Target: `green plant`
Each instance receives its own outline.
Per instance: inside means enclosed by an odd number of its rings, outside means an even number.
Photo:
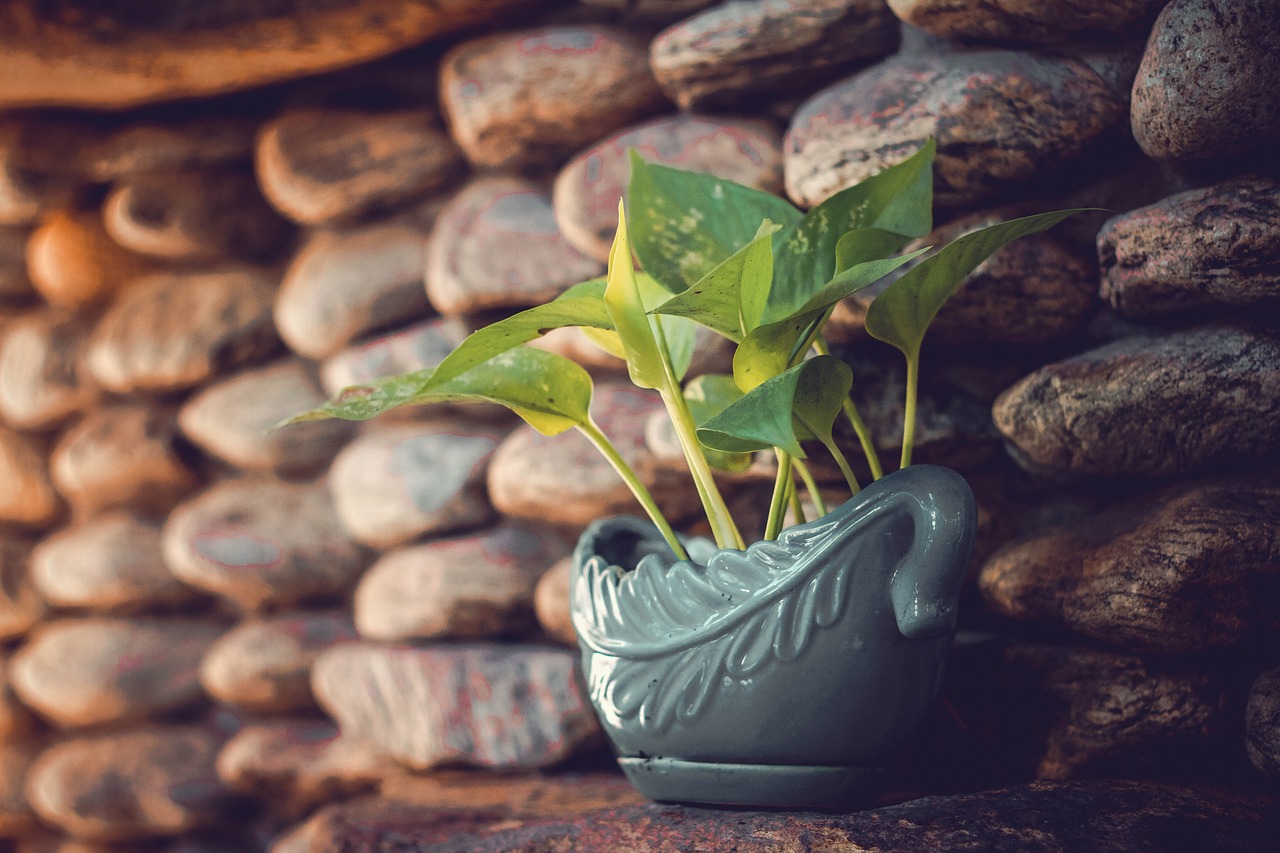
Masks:
[[[766,538],[777,537],[788,504],[799,511],[798,478],[821,514],[827,511],[805,460],[805,442],[818,442],[832,455],[853,493],[861,487],[831,431],[842,414],[856,433],[874,479],[883,474],[867,428],[849,394],[853,379],[851,367],[831,354],[821,332],[837,302],[915,261],[871,303],[866,320],[868,334],[899,349],[906,357],[907,375],[901,466],[910,465],[914,439],[920,348],[927,328],[942,305],[980,263],[1009,241],[1048,229],[1077,211],[1061,211],[1007,221],[966,235],[930,255],[930,247],[899,255],[904,246],[932,230],[932,142],[911,157],[803,212],[779,197],[712,176],[648,163],[633,153],[627,204],[619,203],[619,221],[606,278],[581,283],[554,300],[476,331],[436,367],[349,388],[323,406],[289,422],[331,417],[365,419],[398,406],[442,402],[488,401],[505,405],[545,435],[578,428],[619,472],[677,556],[685,559],[685,550],[648,491],[588,413],[593,386],[587,372],[571,360],[524,345],[556,327],[579,326],[601,347],[625,359],[632,382],[662,395],[718,546],[742,549],[746,544],[721,495],[713,470],[741,467],[749,453],[772,449],[779,469],[766,525]],[[703,376],[686,383],[698,324],[736,343],[732,376]]]

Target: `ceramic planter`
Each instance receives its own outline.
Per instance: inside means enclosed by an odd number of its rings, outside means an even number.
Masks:
[[[689,542],[690,561],[677,561],[651,524],[631,517],[597,521],[584,532],[576,548],[571,605],[591,701],[629,779],[644,795],[657,800],[762,806],[840,807],[879,791],[888,758],[910,738],[935,701],[954,630],[959,589],[972,549],[977,513],[971,489],[959,474],[937,466],[913,466],[875,482],[826,517],[785,530],[777,541],[753,543],[746,551],[718,550],[704,539]]]

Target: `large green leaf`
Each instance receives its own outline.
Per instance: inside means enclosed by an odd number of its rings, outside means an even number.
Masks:
[[[720,374],[705,374],[691,380],[683,391],[695,424],[701,425],[718,415],[730,405],[742,398],[743,393],[736,385],[731,376]],[[713,469],[732,472],[742,472],[751,466],[752,458],[750,453],[733,453],[704,447],[704,454]]]
[[[635,253],[643,269],[667,289],[677,293],[696,283],[737,250],[753,240],[763,219],[789,226],[801,219],[801,213],[785,199],[711,175],[646,162],[634,149],[630,151],[631,177],[627,194]]]
[[[959,238],[919,263],[877,296],[868,309],[865,325],[870,335],[899,349],[911,360],[917,357],[927,328],[945,302],[980,264],[1000,248],[1016,239],[1047,230],[1081,210],[1066,210],[1015,219],[979,230]]]
[[[860,264],[894,256],[913,238],[893,232],[875,228],[865,228],[850,231],[841,237],[836,246],[836,275]]]
[[[592,394],[592,382],[585,369],[568,359],[545,351],[521,346],[506,351],[460,375],[444,381],[436,381],[431,369],[378,380],[369,384],[349,387],[323,406],[289,419],[286,423],[334,418],[364,420],[400,406],[439,403],[489,402],[502,405],[510,409],[543,434],[554,435],[586,422]]]
[[[806,458],[800,441],[815,438],[828,445],[832,443],[831,428],[852,385],[852,371],[842,360],[831,356],[819,356],[801,363],[755,388],[697,430],[698,439],[707,447],[730,452],[743,453],[775,447],[799,458]]]
[[[618,207],[618,223],[608,262],[608,280],[604,298],[605,307],[624,348],[629,375],[633,383],[641,388],[658,389],[665,387],[666,379],[662,351],[642,297],[634,266],[628,238],[628,228],[624,205],[620,200]]]

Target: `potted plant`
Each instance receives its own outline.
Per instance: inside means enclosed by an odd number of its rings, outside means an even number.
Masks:
[[[958,590],[972,549],[976,514],[972,492],[959,474],[937,466],[911,466],[920,348],[928,324],[968,274],[1003,244],[1053,226],[1072,210],[1021,218],[968,234],[940,249],[901,250],[932,230],[932,140],[916,154],[803,213],[776,196],[714,177],[647,163],[632,152],[632,176],[604,279],[580,283],[555,300],[477,330],[436,367],[347,389],[323,407],[291,419],[366,418],[402,405],[477,401],[502,403],[546,435],[577,428],[600,450],[631,488],[649,518],[600,519],[587,528],[576,545],[571,608],[591,700],[630,780],[654,799],[727,804],[820,807],[841,806],[878,789],[886,759],[908,739],[935,700],[954,629]],[[660,393],[679,439],[714,540],[681,537],[590,414],[591,379],[579,364],[524,344],[563,325],[583,328],[600,346],[624,358],[633,383]],[[870,304],[865,329],[905,354],[907,379],[900,471],[885,475],[850,393],[852,369],[828,351],[822,329],[838,301],[896,271],[900,276]],[[777,474],[763,539],[747,547],[722,495],[714,470],[741,467],[761,449],[774,452]],[[736,343],[732,375],[686,378],[697,323]],[[814,446],[830,454],[846,480],[851,498],[829,509],[805,461]],[[838,417],[849,420],[866,456],[873,480],[864,489],[831,432]],[[804,520],[800,489],[807,491],[818,517]],[[801,523],[782,530],[788,507]]]

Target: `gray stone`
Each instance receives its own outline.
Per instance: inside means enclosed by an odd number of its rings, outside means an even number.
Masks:
[[[464,42],[450,50],[442,62],[440,97],[455,139],[473,165],[491,169],[550,165],[613,130],[659,109],[663,99],[649,72],[643,42],[629,33],[601,26],[585,25],[542,28],[487,36]]]
[[[1160,476],[1190,471],[1213,462],[1262,456],[1280,449],[1280,432],[1260,428],[1280,404],[1280,343],[1268,336],[1231,326],[1212,326],[1153,337],[1129,337],[1035,371],[1002,394],[992,409],[995,423],[1025,467],[1092,475]]]
[[[135,279],[156,269],[156,262],[122,248],[107,234],[98,211],[69,211],[61,210],[43,217],[39,226],[31,233],[26,249],[27,267],[31,282],[42,298],[54,307],[72,310],[81,310],[113,297]]]
[[[993,3],[982,0],[886,0],[894,13],[905,22],[942,38],[1018,44],[1057,44],[1095,39],[1140,35],[1141,29],[1159,9],[1166,0],[1110,0],[1103,2],[1064,3],[1047,0],[999,0]]]
[[[32,543],[25,538],[13,536],[0,537],[0,641],[22,636],[38,623],[45,611],[45,606],[32,584],[29,566]]]
[[[1254,681],[1248,697],[1245,715],[1246,747],[1250,760],[1258,770],[1274,778],[1280,775],[1280,668],[1265,671]]]
[[[40,444],[34,439],[0,426],[0,521],[35,527],[46,526],[57,518],[61,510],[61,503],[50,482],[46,460]]]
[[[252,156],[254,138],[260,123],[252,117],[235,115],[202,115],[191,119],[131,124],[100,137],[87,156],[87,172],[95,181],[108,182],[140,174],[249,163]]]
[[[321,368],[321,381],[326,394],[333,396],[350,386],[371,382],[377,379],[436,366],[470,333],[468,327],[458,318],[437,318],[374,337],[341,351],[325,360]]]
[[[82,359],[90,328],[83,320],[51,311],[22,316],[5,326],[0,341],[0,417],[15,428],[23,430],[46,430],[57,426],[71,415],[88,407],[97,398],[97,387],[82,369]]]

